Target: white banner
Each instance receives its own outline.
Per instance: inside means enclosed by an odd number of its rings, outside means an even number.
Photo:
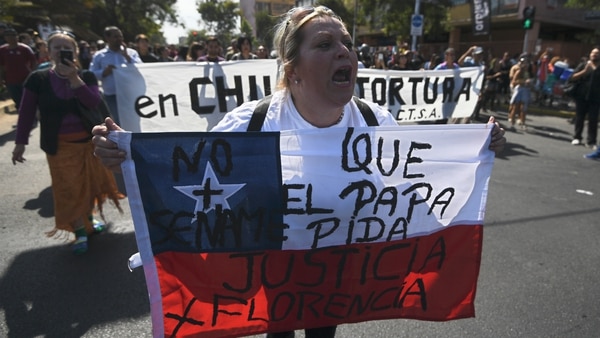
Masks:
[[[271,93],[276,88],[278,68],[277,60],[248,60],[214,64],[186,62],[157,63],[130,65],[115,69],[114,73],[117,86],[119,113],[122,128],[131,131],[208,131],[219,122],[223,115],[243,103],[261,98]],[[356,95],[384,106],[401,122],[414,122],[456,117],[467,117],[471,115],[477,101],[483,79],[482,68],[464,68],[453,70],[427,71],[403,71],[359,69],[356,88]]]
[[[454,70],[402,71],[367,69],[360,69],[358,74],[356,95],[369,100],[387,108],[396,118],[401,123],[443,119],[452,117],[456,118],[469,117],[473,111],[480,93],[484,75],[483,68],[475,67],[468,67]]]

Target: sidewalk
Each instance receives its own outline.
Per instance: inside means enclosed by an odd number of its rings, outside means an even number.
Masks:
[[[0,99],[0,136],[4,137],[8,134],[15,131],[18,117],[18,113],[12,100],[8,99]]]
[[[15,114],[17,113],[16,110],[14,103],[11,99],[6,99],[4,100],[0,100],[0,113],[3,114]]]

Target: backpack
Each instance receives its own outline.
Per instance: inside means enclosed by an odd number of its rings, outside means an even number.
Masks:
[[[272,97],[273,96],[269,95],[260,100],[253,112],[251,119],[248,126],[247,131],[260,131],[264,122]],[[354,96],[353,99],[355,103],[356,103],[368,126],[378,126],[379,124],[373,112],[369,106],[358,98],[359,97]]]

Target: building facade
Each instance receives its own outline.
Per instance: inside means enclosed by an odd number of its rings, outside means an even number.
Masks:
[[[473,25],[471,11],[471,0],[454,0],[454,5],[450,12],[450,25],[449,40],[445,46],[423,43],[420,48],[437,52],[446,47],[452,47],[459,51],[464,51],[474,44],[484,47],[492,56],[501,57],[505,51],[512,55],[527,52],[535,56],[548,49],[552,50],[553,55],[565,57],[573,64],[577,63],[581,56],[587,56],[593,45],[600,43],[600,13],[588,10],[565,8],[564,4],[567,0],[490,0],[491,23],[489,34],[485,35],[475,35]],[[534,6],[535,14],[531,29],[523,29],[523,10],[528,6]],[[588,41],[581,42],[582,37],[586,37]]]

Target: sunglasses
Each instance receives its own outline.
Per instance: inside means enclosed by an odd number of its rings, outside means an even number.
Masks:
[[[52,31],[48,36],[48,39],[56,35],[65,35],[73,39],[75,39],[75,35],[71,32],[64,30],[54,30],[56,31]]]
[[[308,6],[298,7],[294,8],[288,12],[289,16],[289,19],[286,24],[286,28],[292,20],[295,21],[301,21],[302,19],[316,11],[317,8],[325,13],[329,15],[336,16],[332,10],[325,6],[320,5],[315,7],[313,6]]]

